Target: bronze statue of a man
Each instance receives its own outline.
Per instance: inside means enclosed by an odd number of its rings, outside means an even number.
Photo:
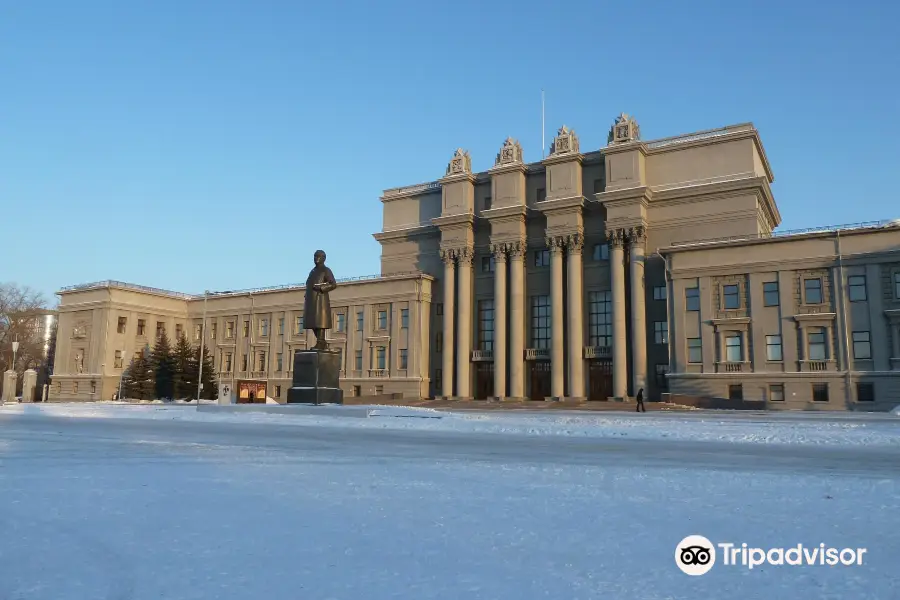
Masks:
[[[306,283],[304,309],[304,328],[313,330],[317,339],[314,349],[323,350],[327,349],[325,337],[326,330],[332,328],[332,319],[329,292],[336,288],[336,282],[332,272],[325,264],[326,255],[324,251],[318,249],[314,255],[315,267],[311,270]]]

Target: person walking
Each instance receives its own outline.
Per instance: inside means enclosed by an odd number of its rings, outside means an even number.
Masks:
[[[636,412],[647,412],[644,404],[643,393],[643,388],[640,388],[636,396],[637,405]]]

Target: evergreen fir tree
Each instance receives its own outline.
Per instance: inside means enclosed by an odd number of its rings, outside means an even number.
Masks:
[[[195,361],[195,352],[192,346],[183,334],[177,341],[173,354],[173,381],[174,397],[178,399],[190,399],[194,397],[196,393],[197,383],[197,369]]]
[[[119,400],[136,398],[136,393],[137,387],[135,381],[134,374],[136,370],[137,358],[133,358],[127,368],[123,372],[121,376],[121,383],[120,387],[121,391],[121,396]]]
[[[174,367],[174,358],[167,334],[164,329],[157,338],[156,343],[150,355],[150,364],[155,376],[155,398],[164,400],[173,398],[174,391],[173,387]]]
[[[147,351],[142,351],[137,357],[132,360],[129,366],[123,374],[122,387],[122,399],[151,400],[155,398],[155,379],[151,367],[150,362],[147,357]]]
[[[218,398],[218,385],[215,374],[213,362],[208,348],[204,346],[202,361],[203,359],[202,377],[203,389],[201,393],[201,398],[210,400]],[[194,368],[199,370],[200,352],[199,346],[194,352]],[[197,372],[195,370],[195,378]]]

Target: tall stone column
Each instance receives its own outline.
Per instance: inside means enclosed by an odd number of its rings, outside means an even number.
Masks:
[[[834,329],[831,325],[824,328],[826,336],[826,340],[827,354],[826,358],[829,360],[835,360],[836,358],[834,348]],[[844,368],[851,368],[850,365],[845,365]],[[851,366],[852,364],[852,351],[851,349]]]
[[[584,303],[582,257],[584,242],[582,235],[575,235],[567,237],[567,262],[568,320],[569,360],[568,366],[569,382],[569,396],[573,398],[585,398],[583,349],[584,345],[583,310]]]
[[[613,321],[612,325],[613,337],[613,396],[622,399],[627,396],[627,372],[625,300],[624,244],[625,240],[623,229],[616,229],[607,236],[610,248],[610,272],[612,291],[612,301]]]
[[[492,251],[495,259],[494,324],[493,364],[494,372],[494,396],[500,398],[506,397],[506,350],[507,346],[506,329],[506,305],[507,301],[506,284],[506,277],[507,261],[505,244],[493,245]]]
[[[525,339],[525,258],[527,251],[525,240],[510,245],[509,250],[510,288],[510,346],[509,350],[510,376],[509,393],[512,398],[520,399],[525,397],[525,365],[524,361]]]
[[[632,355],[633,389],[635,396],[640,388],[646,388],[647,382],[647,366],[645,293],[645,271],[644,267],[646,231],[643,225],[629,229],[631,282]]]
[[[563,304],[563,262],[564,240],[560,238],[547,238],[547,244],[550,249],[551,263],[551,396],[556,399],[564,398],[565,375],[564,370],[564,312],[565,308]]]
[[[471,398],[471,360],[473,319],[472,296],[473,263],[474,253],[470,247],[460,250],[458,261],[459,309],[458,313],[459,323],[458,329],[457,380],[457,396],[467,399]]]
[[[442,395],[446,397],[453,396],[454,331],[455,277],[455,251],[449,250],[441,250],[441,257],[444,263],[444,271],[443,286],[444,290],[443,315],[442,382]]]

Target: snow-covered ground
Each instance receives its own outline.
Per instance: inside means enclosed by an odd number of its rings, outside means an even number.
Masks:
[[[0,408],[0,599],[379,599],[385,598],[500,599],[897,598],[896,556],[900,553],[900,420],[891,417],[730,415],[451,414],[378,407],[370,419],[244,414],[206,414],[184,406],[22,405]],[[718,564],[703,577],[689,577],[675,567],[675,545],[688,534],[762,547],[826,546],[867,548],[864,565],[742,568]]]
[[[859,445],[863,446],[884,445],[900,447],[900,418],[890,414],[853,413],[742,413],[735,411],[701,411],[633,414],[629,413],[590,413],[574,411],[532,412],[507,411],[451,412],[425,408],[376,406],[364,407],[353,406],[343,407],[355,412],[367,407],[371,416],[367,419],[349,419],[332,416],[269,414],[260,412],[236,414],[199,412],[193,404],[150,404],[130,405],[110,402],[85,404],[24,404],[2,407],[0,413],[37,413],[55,416],[91,418],[130,418],[217,422],[251,422],[320,427],[395,429],[529,435],[535,436],[620,437],[649,440],[657,439],[782,444]]]

